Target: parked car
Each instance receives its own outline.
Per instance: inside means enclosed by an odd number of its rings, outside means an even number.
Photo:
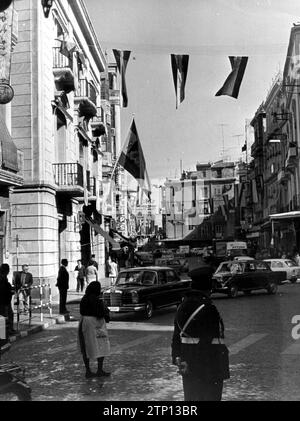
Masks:
[[[156,259],[155,264],[157,266],[165,266],[170,267],[176,271],[179,276],[182,272],[186,272],[188,271],[188,267],[187,262],[185,259],[183,264],[179,259],[173,259],[163,258],[159,258],[161,259]]]
[[[255,259],[249,256],[235,256],[233,260],[236,261],[242,261],[251,260],[255,260]]]
[[[246,295],[250,295],[253,290],[266,289],[269,294],[276,294],[278,286],[286,276],[285,271],[277,272],[273,272],[270,267],[266,262],[257,260],[240,260],[238,261],[227,261],[220,264],[213,276],[213,288],[212,292],[219,292],[227,294],[230,297],[236,297],[239,291],[243,291]]]
[[[283,259],[279,258],[277,259],[264,259],[264,261],[268,263],[270,266],[272,271],[276,272],[279,271],[283,271],[283,269],[286,273],[286,279],[293,283],[295,283],[300,276],[300,266],[296,265],[296,264],[293,260],[289,259]]]
[[[191,280],[181,280],[174,269],[167,267],[163,267],[151,266],[149,267],[140,267],[123,270],[119,272],[116,282],[116,284],[112,287],[103,290],[103,298],[110,311],[114,313],[133,312],[143,312],[146,318],[151,318],[155,309],[180,304],[184,295],[190,288]]]

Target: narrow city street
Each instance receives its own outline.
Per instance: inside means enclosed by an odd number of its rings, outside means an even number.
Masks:
[[[26,377],[33,391],[32,396],[34,401],[179,401],[183,400],[181,379],[171,363],[170,348],[175,307],[165,310],[158,310],[150,321],[134,315],[113,315],[109,328],[111,343],[111,356],[105,361],[104,368],[112,372],[111,378],[86,380],[84,376],[84,368],[77,344],[77,321],[52,326],[43,332],[27,337],[12,345],[10,352],[3,356],[3,362],[12,361],[26,368]],[[246,297],[242,294],[232,300],[222,295],[214,295],[214,301],[224,319],[226,340],[230,350],[231,377],[224,385],[223,401],[275,401],[300,400],[300,381],[299,370],[300,341],[293,340],[291,333],[293,326],[291,322],[293,316],[299,314],[300,286],[299,280],[296,284],[287,283],[280,286],[277,295],[268,295],[263,290]],[[68,306],[74,317],[79,318],[78,303]]]

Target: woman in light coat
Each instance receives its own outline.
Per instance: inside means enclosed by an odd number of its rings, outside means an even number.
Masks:
[[[80,349],[82,354],[86,370],[86,378],[108,376],[111,374],[104,371],[103,366],[104,358],[110,355],[110,344],[106,325],[109,321],[109,311],[101,298],[100,300],[101,287],[100,283],[95,281],[89,284],[83,297],[80,304],[80,308],[81,320],[80,320],[78,333]],[[98,364],[98,369],[96,373],[93,373],[90,368],[90,360],[97,360]]]
[[[92,262],[90,262],[87,267],[86,272],[86,279],[87,285],[92,282],[100,280],[98,278],[98,273],[97,269]]]

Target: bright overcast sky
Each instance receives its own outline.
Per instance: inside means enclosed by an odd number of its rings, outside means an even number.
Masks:
[[[122,109],[122,144],[125,140],[134,113],[146,160],[150,178],[179,176],[180,160],[183,159],[183,169],[194,169],[196,162],[218,161],[222,156],[223,144],[221,123],[224,131],[225,156],[235,159],[241,156],[241,148],[244,143],[244,137],[235,137],[244,133],[245,119],[251,119],[265,97],[278,70],[283,69],[292,25],[300,20],[300,0],[110,0],[85,0],[102,48],[110,52],[112,48],[132,50],[127,70],[128,108]],[[214,97],[231,71],[228,55],[247,55],[249,59],[238,99],[225,96]],[[190,54],[189,67],[186,88],[186,98],[177,111],[175,105],[175,92],[171,69],[170,53]]]

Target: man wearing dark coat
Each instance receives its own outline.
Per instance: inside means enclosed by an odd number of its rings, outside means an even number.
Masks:
[[[22,265],[22,271],[20,272],[16,272],[14,276],[14,283],[16,291],[16,292],[20,291],[19,296],[20,299],[24,310],[26,312],[28,311],[30,299],[31,291],[30,287],[31,287],[33,283],[33,279],[32,274],[28,271],[29,267],[27,264],[23,264],[25,265]]]
[[[63,315],[64,314],[69,313],[66,307],[67,296],[67,292],[69,288],[69,274],[67,270],[68,263],[68,259],[62,259],[61,261],[61,265],[58,273],[57,282],[56,286],[58,287],[60,300],[59,301],[59,313]]]
[[[191,291],[187,293],[175,316],[173,337],[172,344],[172,362],[179,367],[179,372],[183,377],[184,401],[220,401],[222,397],[223,383],[223,379],[230,377],[224,373],[220,364],[219,346],[224,337],[224,326],[221,318],[216,308],[213,304],[210,298],[212,270],[210,266],[206,265],[193,270],[189,274],[192,279]]]

